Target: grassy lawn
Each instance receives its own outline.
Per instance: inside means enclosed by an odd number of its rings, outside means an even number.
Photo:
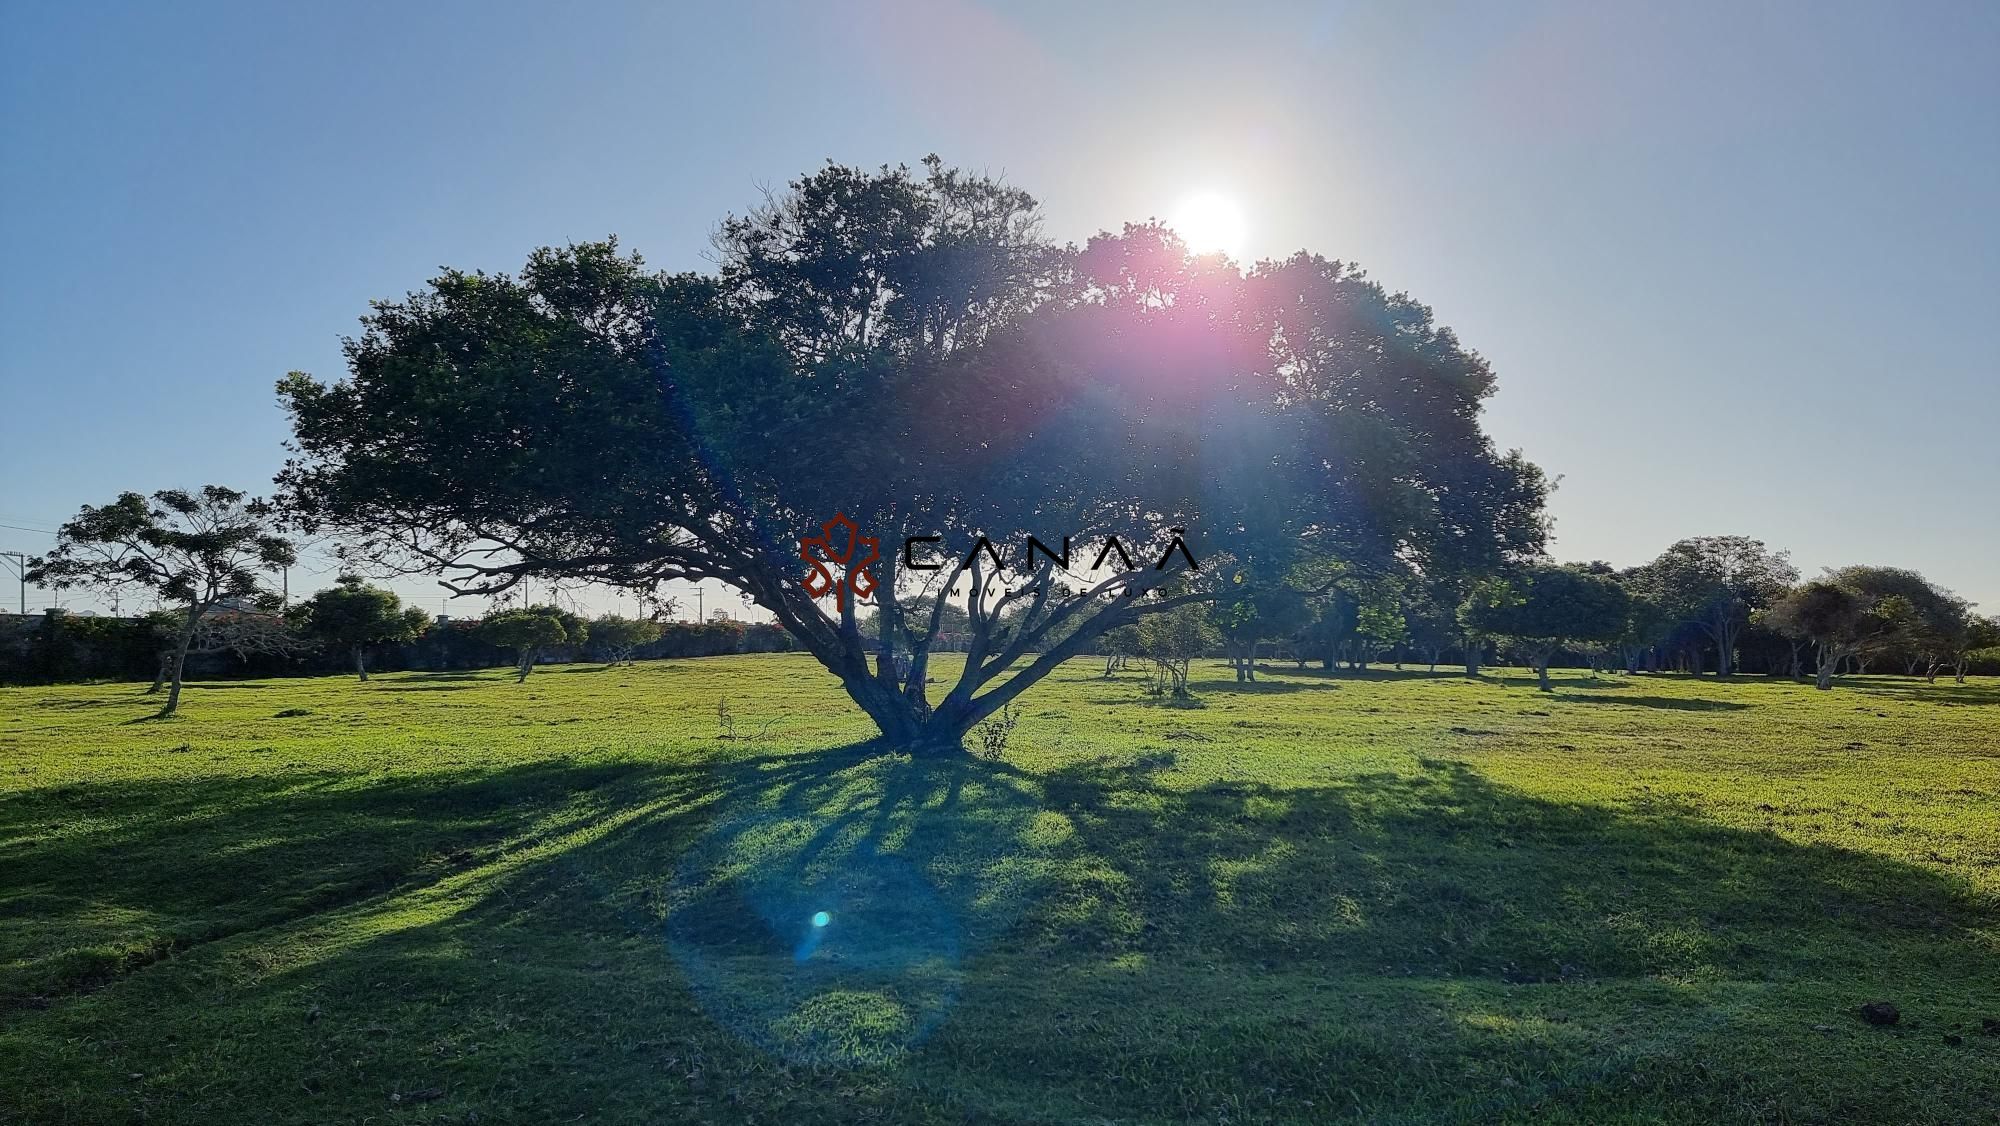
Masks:
[[[177,720],[145,721],[153,704],[132,685],[0,689],[0,1122],[761,1122],[1760,1121],[1993,1121],[2000,1117],[2000,996],[2000,688],[1866,679],[1826,694],[1784,683],[1566,677],[1552,697],[1513,681],[1273,671],[1240,689],[1217,662],[1198,669],[1193,709],[1143,703],[1140,676],[1076,662],[1032,692],[1003,759],[929,762],[870,753],[865,720],[805,657],[767,656],[540,670],[522,686],[502,672],[192,685]],[[1870,1027],[1855,1008],[1881,998],[1901,1006],[1900,1026]],[[716,704],[726,695],[737,738],[722,739]]]

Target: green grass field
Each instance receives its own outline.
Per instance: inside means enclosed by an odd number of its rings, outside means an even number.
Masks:
[[[1145,703],[1141,676],[1074,662],[1031,693],[1003,759],[932,762],[870,753],[865,720],[806,658],[771,656],[541,670],[520,686],[506,672],[197,684],[167,722],[131,684],[0,691],[0,1122],[827,1122],[1996,1121],[2000,1100],[2000,963],[2000,687],[1861,680],[1826,694],[1785,683],[1567,677],[1550,697],[1517,680],[1274,671],[1239,689],[1218,662],[1198,669],[1193,709]],[[1883,998],[1902,1008],[1898,1027],[1864,1024],[1856,1006]],[[716,703],[727,696],[737,738],[721,739]]]

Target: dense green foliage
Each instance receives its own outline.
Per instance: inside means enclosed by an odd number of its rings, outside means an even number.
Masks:
[[[1351,265],[1304,253],[1250,268],[1191,254],[1169,230],[1150,223],[1061,248],[1039,236],[1037,203],[1023,191],[929,161],[921,169],[824,167],[719,228],[717,275],[658,275],[608,241],[536,251],[518,275],[448,271],[405,300],[375,304],[347,349],[347,377],[326,384],[297,373],[280,384],[298,452],[281,477],[287,509],[306,529],[341,534],[350,553],[383,567],[446,573],[466,589],[495,594],[535,574],[653,591],[666,579],[722,580],[775,616],[897,744],[939,751],[1104,631],[1194,600],[1232,598],[1236,583],[1151,565],[1185,535],[1201,558],[1230,559],[1231,573],[1281,582],[1302,559],[1451,574],[1495,566],[1541,547],[1544,481],[1534,465],[1496,450],[1479,425],[1493,372],[1421,303],[1386,290]],[[866,536],[880,541],[873,638],[863,635],[852,599],[823,603],[791,545],[825,527],[827,560]],[[944,621],[908,611],[952,588],[963,592],[969,660],[934,699],[927,659]],[[1107,574],[1025,560],[1029,534],[1058,545],[1120,537],[1131,569]],[[950,545],[937,572],[906,572],[897,561],[905,537],[931,535]],[[982,557],[976,536],[1003,546]]]
[[[1507,579],[1489,583],[1463,608],[1464,623],[1476,633],[1503,638],[1519,646],[1537,671],[1540,690],[1552,691],[1548,671],[1552,656],[1565,647],[1612,643],[1627,625],[1631,600],[1623,587],[1612,578],[1578,569],[1543,565],[1523,568]]]
[[[480,639],[499,648],[513,650],[517,656],[518,679],[524,680],[532,671],[535,664],[546,651],[561,646],[581,647],[589,639],[589,626],[575,614],[552,606],[538,606],[524,609],[504,611],[483,619],[476,630]]]
[[[1265,671],[1243,686],[1220,661],[1195,663],[1196,708],[1143,705],[1145,676],[1071,663],[1030,693],[1001,762],[848,754],[872,729],[808,658],[776,656],[565,669],[517,686],[502,672],[190,685],[185,713],[161,724],[132,686],[0,690],[0,831],[8,876],[0,945],[0,1120],[28,1122],[646,1122],[1101,1121],[1973,1122],[2000,1112],[2000,1040],[1979,1033],[2000,979],[2000,766],[1993,740],[2000,686],[1867,678],[1831,697],[1782,681],[1559,678],[1552,696],[1515,681]],[[930,951],[935,921],[908,915],[913,870],[957,936],[943,1017],[906,1053],[907,1011],[930,994],[869,979],[868,957],[812,965],[843,978],[812,998],[784,991],[796,936],[757,911],[768,873],[809,883],[857,872],[834,911],[831,954],[846,923],[910,923],[874,956]],[[1901,1026],[1869,1027],[1855,1007],[1878,998],[1901,1006]],[[715,705],[727,696],[740,738],[722,740]],[[860,1068],[799,1062],[807,1057],[881,1059]]]
[[[269,507],[232,488],[208,484],[195,492],[165,488],[148,497],[128,491],[106,506],[87,506],[58,529],[55,548],[26,567],[26,580],[51,590],[78,588],[107,592],[148,592],[180,608],[181,626],[161,673],[171,687],[158,715],[171,716],[178,707],[186,658],[209,612],[226,603],[245,604],[269,595],[264,578],[297,560],[293,543],[277,534]]]
[[[402,607],[398,596],[389,590],[368,585],[356,576],[341,576],[334,586],[318,592],[286,615],[300,631],[326,645],[351,653],[360,680],[368,680],[367,653],[374,646],[412,641],[429,627],[430,616],[419,607]]]
[[[592,620],[589,625],[588,636],[591,642],[606,653],[613,662],[629,661],[637,650],[658,641],[662,635],[661,623],[650,619],[630,618],[617,615],[606,615]]]

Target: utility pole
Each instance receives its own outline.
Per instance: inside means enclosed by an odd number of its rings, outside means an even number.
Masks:
[[[19,596],[19,611],[22,617],[26,617],[25,588],[25,573],[26,557],[24,553],[18,552],[0,552],[0,557],[7,557],[13,560],[20,581]]]
[[[700,584],[696,584],[694,588],[694,593],[697,599],[697,614],[696,621],[698,624],[704,621],[703,604],[704,590]]]

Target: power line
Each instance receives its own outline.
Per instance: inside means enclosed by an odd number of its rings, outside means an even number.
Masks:
[[[20,552],[0,552],[0,558],[10,558],[13,562],[16,569],[20,583],[20,614],[26,616],[26,582],[25,577],[27,558],[25,554]]]

